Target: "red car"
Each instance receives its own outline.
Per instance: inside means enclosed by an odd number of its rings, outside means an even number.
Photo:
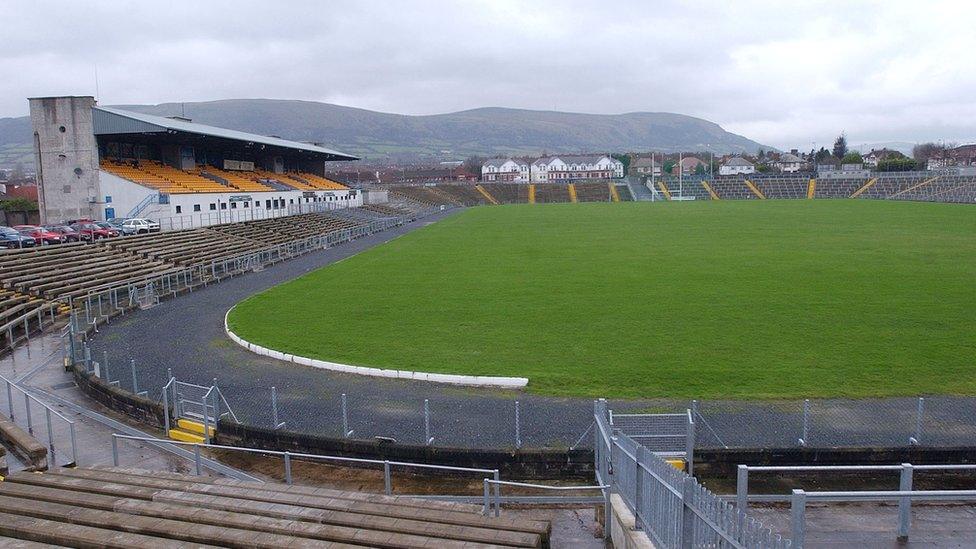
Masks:
[[[60,244],[67,242],[67,237],[59,233],[50,231],[42,227],[30,225],[18,225],[11,227],[23,235],[34,239],[37,245]]]
[[[78,222],[69,226],[73,229],[78,232],[83,241],[91,241],[118,236],[119,234],[116,230],[104,228],[93,222]]]

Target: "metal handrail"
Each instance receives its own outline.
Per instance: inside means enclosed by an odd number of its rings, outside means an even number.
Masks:
[[[789,495],[772,495],[766,494],[750,496],[748,492],[749,478],[749,471],[764,472],[859,472],[882,471],[900,471],[902,488],[911,487],[913,471],[976,471],[976,464],[925,464],[915,465],[908,463],[896,464],[864,465],[809,465],[787,466],[763,466],[738,465],[737,470],[735,502],[737,507],[746,511],[749,500],[769,502],[789,500]],[[845,501],[839,498],[834,501]]]
[[[601,490],[604,500],[606,518],[604,529],[605,538],[609,538],[610,526],[610,505],[611,485],[573,486],[554,486],[501,480],[485,478],[483,482],[483,513],[487,516],[493,505],[496,518],[500,515],[501,497],[499,486],[508,486],[555,491],[576,491]],[[490,485],[495,487],[493,498],[490,498]]]
[[[8,414],[12,422],[15,418],[13,396],[13,388],[23,394],[28,432],[33,436],[33,426],[30,402],[33,401],[44,409],[48,436],[48,447],[52,462],[55,458],[54,436],[51,419],[52,415],[68,424],[71,450],[71,459],[67,466],[73,466],[77,464],[77,445],[75,427],[75,423],[25,390],[14,382],[0,375],[0,382],[6,383],[6,388],[8,404]]]
[[[898,525],[898,540],[907,542],[911,524],[911,500],[945,501],[976,500],[976,490],[919,490],[903,489],[888,491],[831,491],[809,492],[799,489],[793,489],[791,497],[791,525],[793,548],[800,549],[804,547],[806,532],[806,518],[805,513],[807,500],[851,501],[872,500],[899,500]]]

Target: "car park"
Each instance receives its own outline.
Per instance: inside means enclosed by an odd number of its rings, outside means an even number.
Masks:
[[[82,239],[82,240],[90,242],[97,240],[112,237],[112,233],[108,230],[92,222],[78,222],[69,226],[79,233]]]
[[[8,248],[17,248],[34,247],[36,243],[35,239],[31,237],[25,236],[15,229],[8,227],[0,227],[0,246]]]
[[[108,233],[108,237],[116,237],[121,236],[122,233],[121,230],[112,225],[111,223],[103,221],[94,221],[93,224],[104,229]]]
[[[124,221],[122,225],[124,234],[142,234],[160,231],[160,225],[158,222],[147,219],[139,218],[131,218]]]
[[[65,237],[67,242],[77,242],[81,240],[81,235],[72,228],[65,225],[50,225],[42,227],[51,232],[58,233]]]
[[[42,227],[31,225],[18,225],[11,228],[18,231],[23,235],[34,239],[36,245],[41,245],[62,244],[67,242],[67,237],[59,233],[50,231]]]

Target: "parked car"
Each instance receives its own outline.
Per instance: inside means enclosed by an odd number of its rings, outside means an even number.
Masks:
[[[12,227],[23,235],[35,239],[35,244],[40,245],[61,244],[67,242],[67,238],[59,233],[49,231],[42,227],[31,225],[17,225]]]
[[[122,227],[124,234],[142,234],[160,231],[160,225],[158,222],[147,219],[139,218],[132,218],[124,220]]]
[[[103,221],[96,221],[92,223],[98,226],[108,232],[108,237],[116,237],[121,236],[122,232],[110,223]]]
[[[78,232],[82,239],[82,240],[90,242],[95,240],[112,237],[112,233],[108,230],[101,227],[92,222],[80,222],[70,225],[71,228]]]
[[[81,235],[76,231],[70,227],[63,225],[50,225],[42,227],[46,230],[60,234],[66,237],[67,242],[76,242],[81,240]]]
[[[106,222],[114,227],[114,228],[124,235],[122,225],[128,218],[120,218],[112,218],[107,220]]]
[[[8,248],[30,248],[35,246],[36,242],[34,238],[22,235],[20,232],[15,229],[8,227],[0,227],[0,246]]]

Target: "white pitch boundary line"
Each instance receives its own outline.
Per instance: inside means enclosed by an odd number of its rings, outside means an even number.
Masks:
[[[326,361],[284,353],[249,342],[238,336],[228,328],[228,317],[233,307],[225,313],[224,324],[225,332],[232,341],[256,354],[294,363],[332,371],[376,377],[422,381],[455,385],[515,389],[527,387],[528,378],[520,377],[480,376],[458,375],[378,368],[350,365]]]

